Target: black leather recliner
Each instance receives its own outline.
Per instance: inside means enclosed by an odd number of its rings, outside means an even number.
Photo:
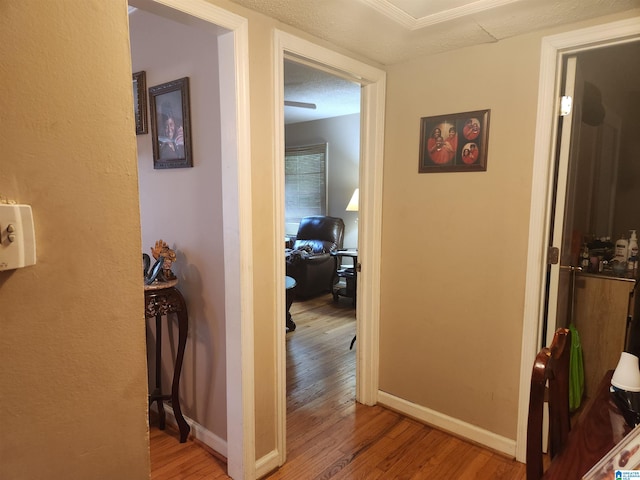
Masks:
[[[315,296],[319,294],[332,291],[333,285],[337,279],[336,272],[337,260],[331,253],[343,248],[344,232],[344,222],[341,218],[325,216],[308,216],[301,220],[292,249],[286,251],[286,274],[296,280],[295,296],[305,298]]]

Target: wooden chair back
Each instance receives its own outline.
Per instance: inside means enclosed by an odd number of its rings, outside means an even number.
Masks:
[[[549,450],[551,459],[560,452],[567,439],[570,429],[569,404],[569,374],[570,366],[571,334],[568,328],[560,328],[555,332],[551,347],[545,347],[537,354],[532,371],[528,422],[527,439],[526,480],[539,480],[543,474],[543,452],[542,448],[543,432],[543,413],[546,394],[548,394],[549,414]]]

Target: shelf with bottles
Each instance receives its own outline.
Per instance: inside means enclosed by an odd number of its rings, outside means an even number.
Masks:
[[[635,230],[629,230],[628,240],[626,235],[623,235],[613,243],[609,237],[596,237],[592,235],[585,237],[580,251],[579,260],[579,264],[583,273],[593,274],[624,279],[636,279],[638,276],[638,250]]]

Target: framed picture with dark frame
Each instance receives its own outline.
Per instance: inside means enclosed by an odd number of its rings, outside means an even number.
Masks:
[[[149,88],[154,169],[159,169],[193,167],[191,143],[190,114],[189,77],[186,77]]]
[[[490,109],[474,111],[421,118],[420,139],[419,173],[487,171],[487,159]]]
[[[146,98],[147,91],[146,84],[146,74],[144,70],[139,72],[133,73],[133,80],[134,115],[136,130],[136,135],[144,134],[148,133],[147,103]]]

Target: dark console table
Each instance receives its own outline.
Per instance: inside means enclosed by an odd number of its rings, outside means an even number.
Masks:
[[[188,315],[186,305],[182,295],[175,286],[176,280],[169,282],[156,283],[149,285],[145,285],[145,318],[149,319],[155,317],[156,335],[155,370],[155,388],[149,395],[149,406],[157,402],[159,418],[159,429],[164,430],[165,422],[164,400],[171,400],[171,403],[180,434],[180,443],[184,443],[188,436],[190,429],[181,412],[179,393],[180,376],[182,367],[188,331]],[[162,318],[174,312],[177,316],[179,333],[178,340],[178,348],[175,359],[171,395],[162,393],[161,374]],[[167,320],[167,328],[170,329],[170,324]]]

